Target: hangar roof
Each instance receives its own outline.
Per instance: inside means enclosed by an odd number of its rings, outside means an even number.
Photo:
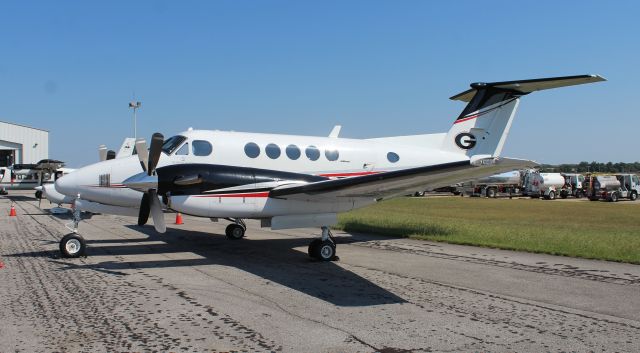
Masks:
[[[27,128],[35,130],[43,131],[48,133],[50,131],[48,130],[42,129],[29,126],[20,124],[18,124],[11,122],[4,121],[0,120],[0,123],[3,123],[20,127]]]

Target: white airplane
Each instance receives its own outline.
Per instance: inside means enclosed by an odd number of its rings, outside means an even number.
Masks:
[[[339,126],[327,137],[302,136],[199,130],[189,130],[165,140],[160,133],[154,134],[148,152],[144,140],[136,141],[137,156],[100,162],[80,169],[58,180],[54,187],[63,194],[75,198],[77,209],[95,212],[138,216],[138,225],[144,225],[151,213],[156,231],[163,233],[166,229],[161,201],[167,208],[186,214],[216,219],[224,218],[234,222],[225,229],[230,239],[243,238],[246,228],[242,219],[259,219],[263,227],[278,229],[321,227],[323,235],[309,244],[309,255],[318,260],[329,261],[335,258],[336,246],[329,229],[337,220],[337,214],[369,205],[381,200],[488,176],[516,169],[536,166],[533,161],[499,158],[522,95],[540,90],[603,81],[599,75],[574,76],[517,81],[471,84],[471,89],[450,98],[468,103],[449,131],[445,133],[366,139],[339,138]],[[86,246],[83,238],[75,232],[61,239],[60,249],[64,257],[77,257],[84,253]],[[76,217],[75,231],[79,221]]]
[[[6,194],[6,190],[32,190],[38,186],[49,184],[53,187],[53,183],[56,179],[71,170],[64,167],[64,162],[50,159],[44,159],[35,164],[15,164],[8,167],[0,167],[0,190],[3,190],[2,194]],[[36,198],[40,198],[41,194],[36,191]]]
[[[57,191],[54,184],[46,184],[35,187],[34,189],[41,193],[40,195],[45,198],[51,203],[59,206],[50,210],[53,213],[65,213],[69,210],[59,207],[63,204],[73,204],[76,196],[71,196],[65,195]],[[107,150],[106,145],[100,145],[98,149],[99,157],[99,161],[102,161],[131,156],[134,152],[135,142],[135,138],[125,138],[118,152],[111,150]],[[63,173],[56,176],[56,180],[59,178],[76,170],[77,169],[62,168],[59,170]]]

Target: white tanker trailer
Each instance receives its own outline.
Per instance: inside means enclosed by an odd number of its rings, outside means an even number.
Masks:
[[[585,181],[588,182],[588,188],[587,195],[591,201],[604,200],[614,202],[618,201],[619,196],[619,192],[621,185],[620,181],[615,176],[609,175],[599,175],[597,176],[591,176]]]
[[[535,198],[543,197],[548,200],[554,200],[559,194],[565,184],[565,178],[559,173],[540,173],[534,170],[530,170],[525,174],[523,183],[524,193],[522,194]]]

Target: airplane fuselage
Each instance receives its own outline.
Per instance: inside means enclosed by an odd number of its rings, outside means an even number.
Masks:
[[[323,137],[232,132],[200,130],[189,130],[168,140],[158,164],[159,193],[163,193],[163,187],[174,180],[166,180],[165,175],[174,176],[178,173],[193,175],[201,175],[203,180],[195,185],[173,186],[169,197],[171,209],[188,214],[206,217],[231,217],[254,218],[269,217],[284,214],[334,213],[346,211],[375,202],[375,198],[366,197],[345,199],[340,202],[309,202],[268,198],[269,190],[282,184],[305,183],[328,179],[367,175],[418,166],[468,160],[464,154],[454,153],[439,150],[445,134],[436,134],[365,140]],[[56,189],[67,195],[79,195],[81,199],[99,203],[124,207],[138,207],[142,197],[141,192],[127,188],[122,181],[143,171],[136,155],[129,157],[105,161],[85,167],[67,176],[56,184]]]

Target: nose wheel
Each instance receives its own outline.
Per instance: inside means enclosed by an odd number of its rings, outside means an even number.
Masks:
[[[86,250],[86,244],[84,238],[76,233],[71,233],[61,238],[59,245],[60,251],[63,257],[68,258],[77,258],[84,255]]]
[[[313,259],[324,262],[329,261],[335,261],[339,259],[336,255],[336,244],[334,239],[328,227],[322,227],[322,235],[321,239],[315,239],[309,244],[308,251],[309,256]]]

